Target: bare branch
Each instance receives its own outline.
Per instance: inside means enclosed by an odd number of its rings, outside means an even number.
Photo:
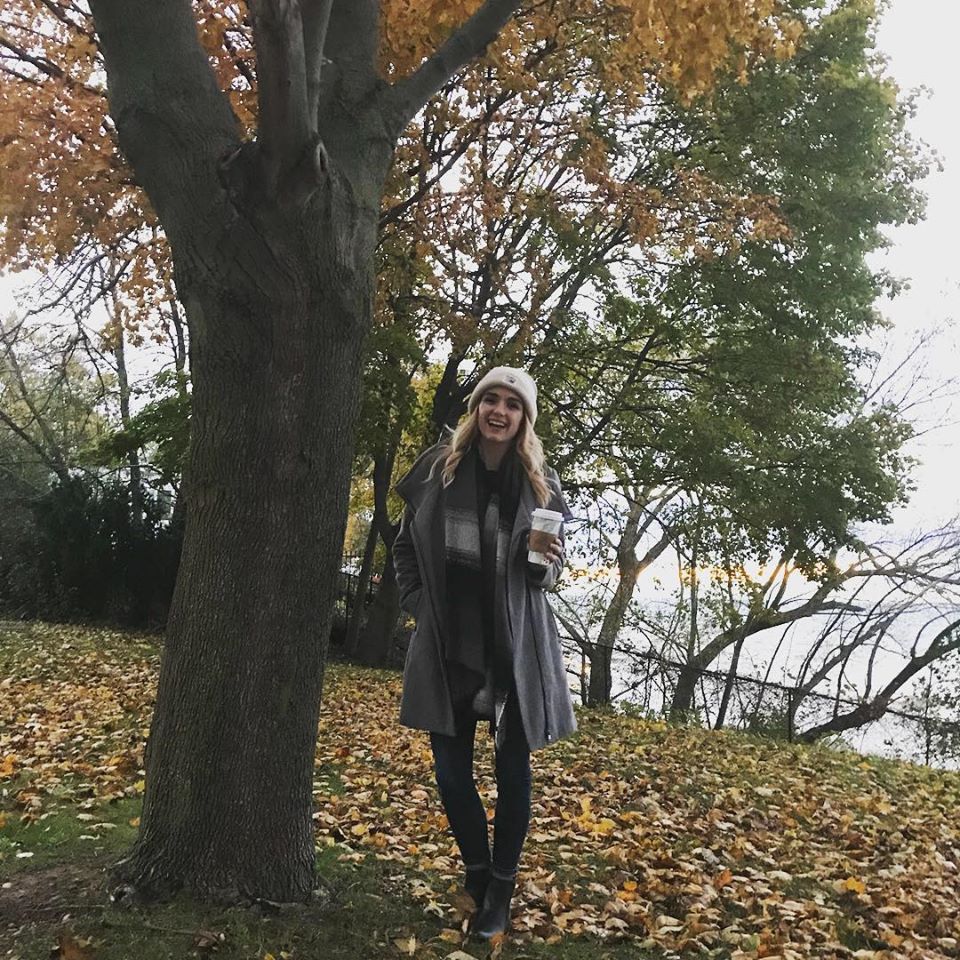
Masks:
[[[878,693],[872,700],[865,700],[847,713],[839,713],[829,720],[804,731],[799,738],[802,742],[813,742],[828,734],[856,728],[878,719],[886,713],[899,690],[918,673],[931,663],[948,653],[960,649],[960,620],[953,620],[940,631],[924,654],[913,657]]]
[[[216,177],[218,159],[240,142],[241,131],[228,99],[219,86],[197,32],[197,23],[190,0],[89,0],[107,76],[110,113],[116,123],[120,145],[164,225],[203,223],[206,230],[226,213],[225,198]]]

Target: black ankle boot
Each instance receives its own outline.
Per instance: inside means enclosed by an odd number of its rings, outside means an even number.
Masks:
[[[481,939],[488,940],[506,933],[510,926],[510,908],[516,880],[491,876],[481,910],[477,915],[472,926],[471,934]]]
[[[466,869],[464,887],[473,900],[478,910],[482,907],[487,889],[490,881],[490,869],[488,865],[479,867]]]

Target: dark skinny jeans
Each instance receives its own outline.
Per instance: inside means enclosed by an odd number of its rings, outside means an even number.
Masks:
[[[437,782],[445,811],[465,865],[471,868],[491,862],[493,874],[506,878],[515,876],[530,820],[531,804],[531,780],[530,753],[514,695],[508,704],[504,742],[495,753],[495,769],[497,788],[492,861],[490,856],[486,813],[474,781],[473,764],[476,721],[463,721],[457,737],[430,733]]]

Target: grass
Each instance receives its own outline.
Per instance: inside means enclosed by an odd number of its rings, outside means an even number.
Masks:
[[[76,857],[96,859],[119,853],[131,844],[136,834],[136,819],[139,814],[140,804],[139,800],[125,800],[95,808],[94,812],[62,809],[43,815],[35,822],[9,818],[5,828],[0,831],[0,881],[8,881],[21,871],[41,869]]]

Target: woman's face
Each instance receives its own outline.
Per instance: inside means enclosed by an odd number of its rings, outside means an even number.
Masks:
[[[489,442],[504,443],[511,441],[516,437],[524,417],[524,408],[520,396],[513,391],[502,387],[497,387],[489,390],[483,394],[478,407],[478,425],[481,436]]]

